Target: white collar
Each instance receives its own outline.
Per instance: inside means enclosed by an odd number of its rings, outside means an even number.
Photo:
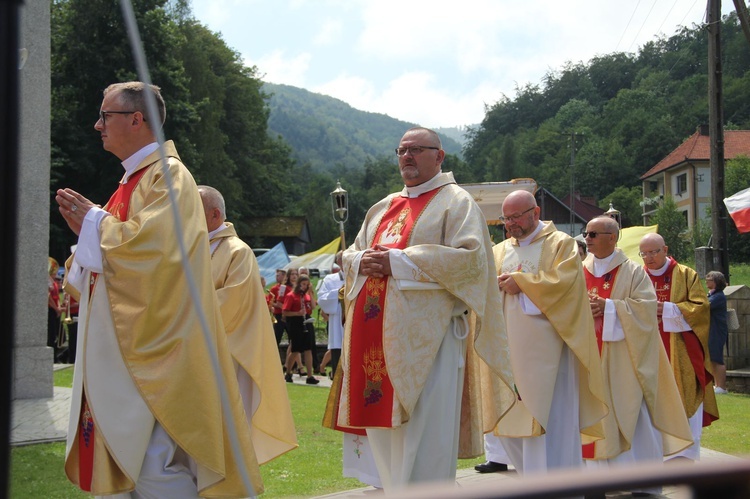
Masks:
[[[456,183],[452,173],[453,172],[445,172],[439,171],[436,175],[429,180],[416,186],[411,187],[405,186],[401,193],[402,197],[414,198],[449,183]]]
[[[125,173],[120,183],[125,184],[139,164],[148,156],[158,149],[158,142],[153,142],[145,146],[123,161],[122,160],[122,165],[125,170]]]
[[[656,270],[652,270],[647,267],[646,268],[646,269],[651,275],[656,276],[660,276],[664,274],[667,270],[671,261],[668,257],[665,263],[661,268]]]
[[[605,271],[609,266],[614,257],[617,252],[613,251],[610,255],[604,258],[600,259],[594,256],[594,277],[601,277],[605,272]]]
[[[528,246],[545,226],[545,225],[540,219],[537,226],[534,231],[522,239],[517,239],[518,243],[520,247]]]

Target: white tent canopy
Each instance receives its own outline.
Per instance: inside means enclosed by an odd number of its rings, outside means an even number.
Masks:
[[[502,213],[502,204],[509,193],[518,190],[525,190],[534,194],[537,188],[537,184],[534,179],[524,178],[522,179],[515,179],[505,182],[488,182],[482,183],[460,184],[460,186],[470,193],[479,206],[484,215],[488,225],[497,225],[501,224],[499,218]]]

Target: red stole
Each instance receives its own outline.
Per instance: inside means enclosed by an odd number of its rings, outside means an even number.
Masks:
[[[94,457],[95,424],[84,391],[83,395],[78,435],[79,477],[79,488],[90,493],[92,480]],[[131,197],[136,186],[149,167],[145,167],[131,175],[126,183],[120,185],[103,209],[121,221],[126,221]],[[91,275],[89,300],[93,295],[93,291],[99,274],[93,273]]]
[[[619,266],[609,272],[604,274],[600,277],[595,277],[588,269],[584,267],[584,273],[586,281],[587,291],[590,298],[597,297],[606,299],[610,298],[617,274],[621,266]],[[603,342],[603,326],[604,316],[602,315],[594,318],[596,336],[599,353],[601,354]],[[582,452],[583,458],[592,459],[595,457],[595,442],[582,445]]]
[[[695,372],[702,386],[706,385],[703,349],[696,335],[691,331],[686,331],[681,333],[684,340]],[[657,297],[657,301],[662,302],[671,301],[672,279],[674,269],[677,265],[676,261],[670,257],[670,262],[666,272],[660,276],[655,276],[647,272],[656,291]],[[660,333],[667,355],[671,362],[672,358],[671,354],[670,335],[677,333],[665,332],[663,329],[663,322],[660,316],[658,322]]]
[[[394,400],[394,391],[389,376],[383,348],[383,318],[389,277],[377,278],[369,276],[355,301],[352,321],[349,360],[349,417],[348,426],[359,428],[390,428],[394,426],[392,419]],[[378,244],[396,249],[405,249],[408,245],[412,229],[424,209],[440,189],[434,189],[415,198],[395,197],[379,223],[373,242],[373,248]]]
[[[597,297],[606,299],[610,298],[615,279],[620,267],[619,266],[609,272],[604,274],[600,277],[595,277],[584,266],[584,271],[587,289],[589,297]],[[603,340],[602,342],[603,325],[604,315],[594,318],[597,343],[600,355],[601,355]]]

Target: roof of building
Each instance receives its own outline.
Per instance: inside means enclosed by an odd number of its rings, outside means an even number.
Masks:
[[[701,126],[698,130],[664,158],[640,177],[643,180],[683,163],[710,160],[710,139],[706,126]],[[724,157],[726,161],[741,155],[750,156],[750,130],[724,130]]]
[[[594,199],[590,197],[585,197],[581,198],[577,196],[574,199],[573,211],[585,221],[589,221],[592,219],[605,213],[603,209],[594,204],[586,201]],[[566,206],[570,206],[570,193],[564,198],[562,199],[562,203]]]

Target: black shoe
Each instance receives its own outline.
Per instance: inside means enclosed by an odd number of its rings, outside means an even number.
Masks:
[[[320,382],[320,380],[319,380],[314,377],[308,377],[306,381],[306,384],[313,385],[319,384]]]
[[[288,383],[293,383],[293,381],[292,374],[288,373],[286,374],[285,375],[285,381]]]
[[[507,464],[499,463],[491,461],[486,462],[475,466],[474,469],[480,473],[486,473],[503,472],[508,470]]]

